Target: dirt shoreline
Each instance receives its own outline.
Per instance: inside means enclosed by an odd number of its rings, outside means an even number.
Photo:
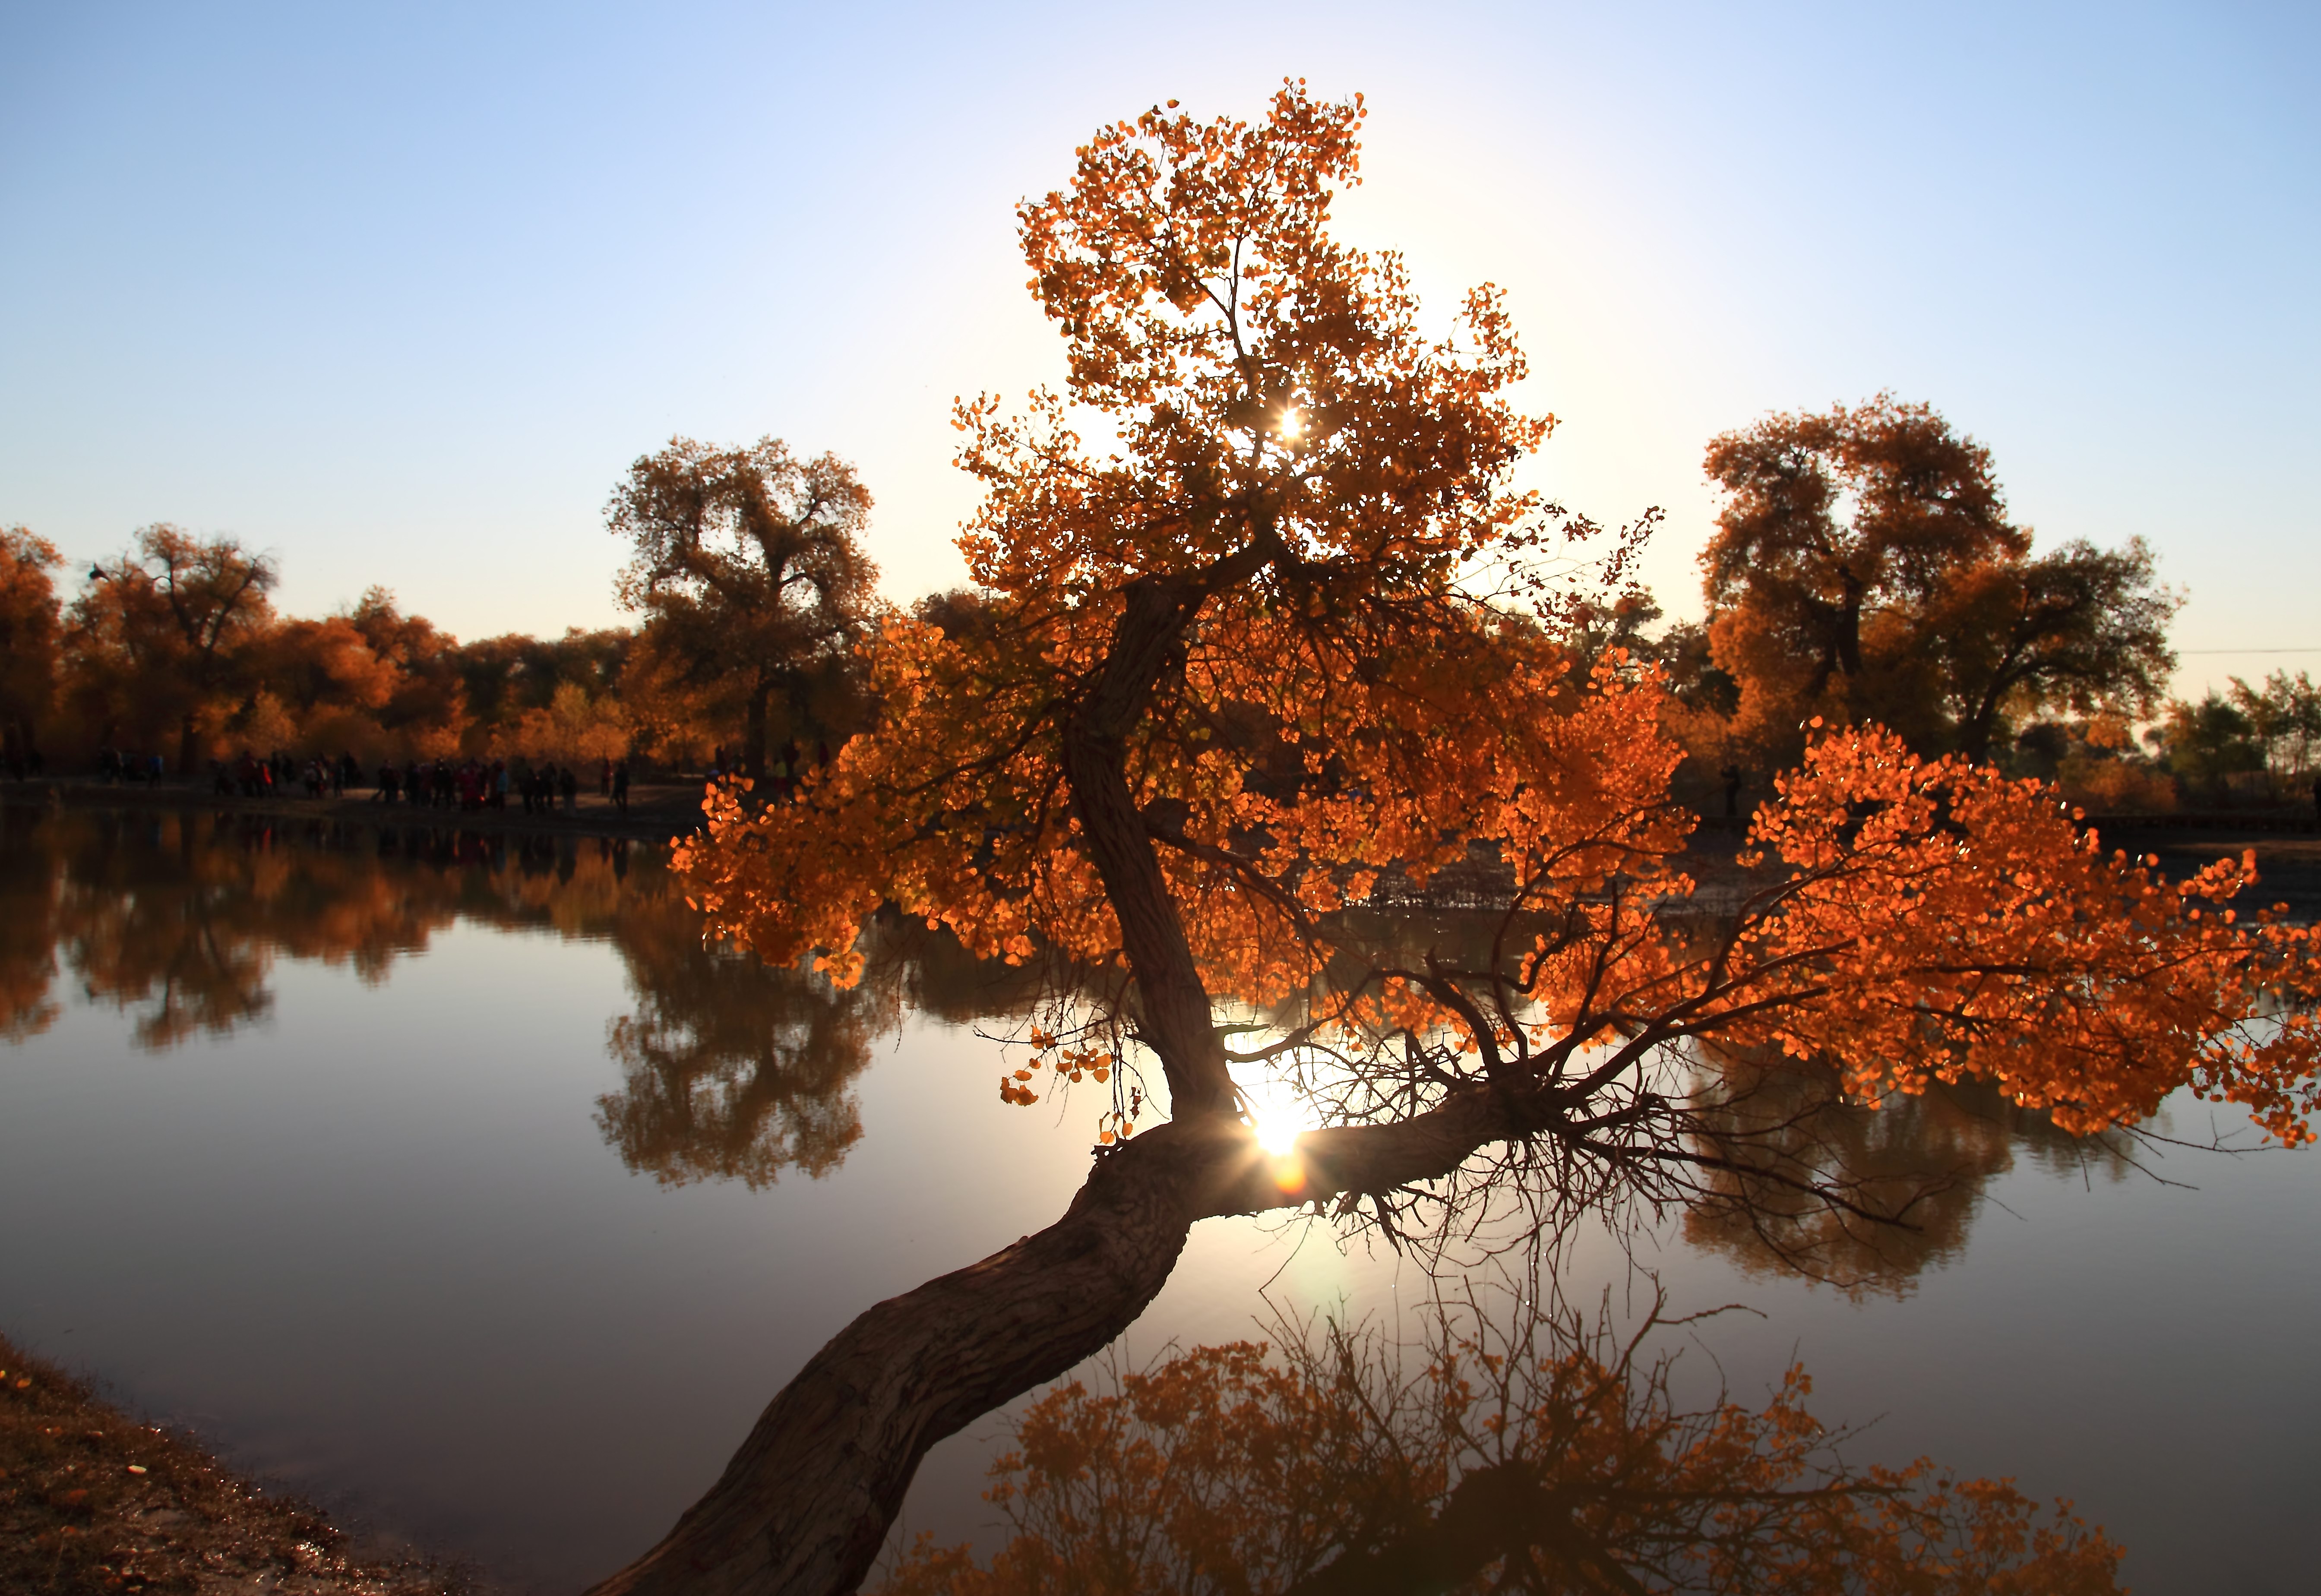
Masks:
[[[363,1545],[332,1525],[321,1510],[294,1498],[267,1493],[232,1473],[191,1438],[137,1423],[99,1398],[91,1385],[0,1338],[0,1590],[32,1596],[145,1591],[214,1596],[259,1590],[288,1596],[467,1596],[477,1588],[463,1573],[402,1549]]]

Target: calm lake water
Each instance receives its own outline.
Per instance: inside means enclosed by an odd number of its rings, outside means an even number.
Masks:
[[[654,849],[168,814],[0,809],[0,1333],[100,1379],[131,1409],[195,1430],[234,1464],[522,1590],[571,1591],[647,1546],[715,1476],[768,1397],[856,1311],[1051,1221],[1087,1168],[1085,1117],[1003,1107],[988,1028],[1015,1001],[1007,977],[927,947],[845,999],[709,951]],[[1899,1269],[1851,1294],[1782,1275],[1735,1242],[1673,1225],[1642,1247],[1679,1310],[1746,1303],[1699,1330],[1688,1356],[1749,1399],[1802,1361],[1825,1421],[1869,1427],[1848,1456],[1898,1463],[1917,1455],[2075,1502],[2128,1547],[2125,1580],[2139,1591],[2309,1591],[2304,1517],[2321,1482],[2321,1157],[2173,1153],[2163,1184],[1961,1101],[1925,1105],[1886,1126],[1897,1145],[1980,1173]],[[1249,1337],[1265,1300],[1387,1315],[1427,1287],[1418,1269],[1297,1225],[1207,1222],[1129,1348]],[[1004,1431],[995,1418],[938,1448],[911,1495],[906,1524],[962,1539],[988,1525],[980,1473]],[[1610,1236],[1579,1241],[1567,1275],[1578,1294],[1628,1281]],[[2235,1124],[2188,1101],[2167,1123],[2187,1137]]]

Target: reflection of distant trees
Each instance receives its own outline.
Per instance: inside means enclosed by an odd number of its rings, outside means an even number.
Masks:
[[[1428,1310],[1423,1344],[1404,1348],[1372,1327],[1279,1320],[1273,1342],[1197,1347],[1051,1389],[1015,1423],[1015,1446],[996,1460],[988,1497],[1006,1520],[1011,1538],[987,1562],[924,1538],[889,1564],[880,1596],[1333,1596],[1412,1591],[1916,1593],[1931,1596],[2009,1591],[2061,1596],[2116,1592],[2119,1547],[2061,1510],[2045,1511],[2006,1481],[1961,1481],[1924,1459],[1902,1468],[1851,1467],[1806,1404],[1811,1382],[1796,1369],[1761,1409],[1725,1400],[1688,1410],[1675,1396],[1657,1314],[1626,1337],[1514,1292],[1487,1309],[1472,1299]]]
[[[869,1062],[872,1042],[900,1020],[899,966],[894,959],[874,959],[869,980],[846,991],[795,970],[769,968],[751,955],[701,944],[698,914],[669,894],[623,915],[621,939],[637,1007],[608,1027],[608,1049],[625,1074],[623,1089],[598,1099],[597,1124],[630,1168],[671,1185],[711,1179],[740,1179],[753,1189],[771,1184],[787,1168],[818,1177],[836,1168],[862,1133],[851,1083]]]
[[[46,1031],[59,1011],[50,994],[57,966],[54,953],[58,886],[57,861],[37,840],[41,812],[0,806],[0,1041],[16,1042]]]
[[[0,807],[0,1038],[22,1040],[54,1023],[60,969],[91,999],[130,1014],[136,1045],[158,1050],[264,1019],[272,1010],[271,972],[278,957],[343,964],[374,984],[455,921],[609,942],[623,957],[635,1002],[607,1036],[623,1080],[597,1103],[599,1127],[629,1166],[669,1184],[732,1178],[761,1187],[791,1168],[816,1177],[837,1167],[861,1133],[853,1084],[906,1007],[953,1025],[1031,1016],[1082,977],[1041,959],[1016,966],[970,959],[952,938],[882,916],[868,934],[866,980],[852,990],[700,944],[700,919],[651,853],[597,839],[143,811],[114,812]],[[2026,1149],[2044,1162],[2122,1167],[2112,1149],[2061,1136],[2043,1118],[1973,1089],[1951,1088],[1873,1108],[1842,1103],[1828,1076],[1783,1060],[1754,1071],[1728,1060],[1724,1099],[1710,1113],[1731,1166],[1704,1173],[1704,1202],[1685,1215],[1687,1236],[1756,1268],[1796,1266],[1860,1290],[1900,1290],[1919,1271],[1958,1253],[1982,1187]],[[1377,944],[1461,947],[1488,928],[1479,917],[1415,914],[1369,917],[1363,926]],[[1899,1227],[1863,1214],[1901,1214]]]
[[[365,982],[383,981],[396,959],[423,951],[435,933],[459,919],[580,936],[610,935],[627,860],[609,845],[563,839],[518,839],[514,859],[544,843],[548,853],[538,870],[512,869],[509,841],[425,827],[371,827],[321,822],[283,825],[254,817],[168,812],[55,811],[11,807],[5,810],[6,848],[0,851],[0,1026],[12,1039],[45,1028],[57,1013],[52,989],[61,962],[89,998],[132,1015],[136,1045],[164,1050],[201,1034],[220,1035],[263,1018],[272,1011],[271,971],[278,957],[350,965]]]
[[[487,834],[427,826],[298,823],[163,811],[58,811],[7,806],[0,814],[0,1037],[21,1040],[53,1023],[59,969],[68,970],[87,998],[129,1015],[136,1045],[158,1051],[262,1020],[273,1011],[272,973],[278,958],[348,965],[372,984],[456,921],[612,943],[626,963],[636,1006],[610,1027],[609,1048],[624,1078],[597,1106],[606,1138],[630,1167],[669,1183],[728,1178],[763,1187],[788,1168],[818,1176],[837,1167],[861,1132],[852,1089],[878,1035],[893,1031],[906,1002],[956,1022],[1022,1010],[1048,975],[969,960],[949,938],[884,924],[869,940],[876,955],[868,979],[853,990],[701,944],[700,920],[652,854],[624,843],[551,834]]]
[[[597,1124],[631,1168],[670,1185],[738,1178],[754,1189],[771,1184],[787,1169],[817,1178],[837,1168],[862,1132],[852,1087],[879,1037],[897,1029],[905,1007],[959,1025],[1029,1013],[1064,975],[1034,961],[1020,966],[972,959],[953,940],[882,916],[865,932],[863,980],[844,990],[801,970],[769,968],[752,956],[701,943],[699,915],[671,893],[629,904],[617,932],[637,1000],[635,1009],[609,1026],[608,1047],[626,1076],[621,1090],[599,1099]]]
[[[1726,1055],[1718,1062],[1719,1100],[1708,1115],[1722,1164],[1707,1171],[1700,1199],[1683,1212],[1686,1239],[1726,1254],[1750,1272],[1800,1272],[1860,1293],[1906,1293],[1920,1272],[1962,1254],[1967,1230],[1988,1184],[2011,1169],[2018,1151],[2028,1150],[2044,1167],[2099,1170],[2113,1177],[2130,1168],[2125,1152],[2107,1138],[2072,1138],[2057,1130],[2043,1114],[2016,1105],[1983,1083],[1934,1084],[1922,1095],[1898,1094],[1875,1106],[1844,1099],[1833,1072],[1790,1060],[1752,1062]]]

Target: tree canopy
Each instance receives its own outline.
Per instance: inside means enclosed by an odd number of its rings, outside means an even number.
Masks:
[[[1033,294],[1065,343],[1066,382],[1014,414],[988,396],[960,404],[960,461],[984,492],[959,542],[985,603],[943,606],[972,625],[897,618],[864,644],[877,719],[788,803],[759,808],[727,791],[680,860],[714,935],[854,980],[861,921],[882,904],[953,931],[973,952],[1075,971],[1000,1068],[1003,1100],[1093,1090],[1098,1154],[1081,1193],[1054,1227],[857,1318],[774,1400],[719,1482],[656,1549],[600,1589],[849,1591],[862,1578],[926,1446],[1111,1341],[1162,1285],[1198,1218],[1306,1205],[1396,1245],[1500,1203],[1551,1228],[1590,1205],[1631,1200],[1714,1209],[1772,1187],[1872,1224],[1897,1219],[1874,1188],[1736,1107],[1767,1078],[1819,1072],[1860,1098],[1973,1077],[2074,1133],[2137,1124],[2180,1086],[2244,1103],[2280,1138],[2301,1141],[2314,1093],[2312,932],[2226,906],[2251,876],[2236,861],[2173,883],[2080,832],[2052,793],[1860,726],[1825,727],[1753,825],[1751,886],[1707,914],[1682,857],[1694,817],[1670,800],[1664,688],[1614,652],[1583,670],[1566,641],[1575,616],[1615,601],[1634,543],[1522,491],[1514,474],[1552,427],[1507,397],[1526,369],[1499,295],[1475,289],[1449,334],[1424,333],[1402,262],[1331,238],[1332,196],[1354,179],[1361,103],[1327,104],[1288,84],[1260,123],[1151,110],[1083,145],[1071,183],[1019,212]],[[1907,588],[1943,537],[2016,552],[1971,449],[1948,447],[1940,492],[1896,467],[1877,579]],[[1489,934],[1455,943],[1370,907],[1483,860],[1502,873]],[[1896,451],[1942,442],[1915,421]]]
[[[40,725],[49,714],[58,689],[60,634],[58,603],[50,573],[61,561],[56,546],[22,526],[0,528],[0,734],[10,760],[20,762],[36,750]]]
[[[82,652],[96,668],[85,673],[86,688],[110,723],[157,736],[166,729],[177,735],[178,769],[192,770],[205,732],[220,725],[238,702],[251,644],[265,635],[272,618],[270,594],[278,578],[273,561],[229,538],[200,539],[172,524],[158,524],[139,531],[132,553],[92,573],[97,578],[74,606],[72,619]]]
[[[1741,686],[1733,728],[1740,743],[1775,765],[1791,762],[1811,716],[1877,721],[1901,734],[1916,751],[1984,759],[2007,722],[2048,710],[2150,714],[2176,663],[2164,634],[2180,599],[2156,583],[2151,551],[2139,540],[2115,552],[2076,541],[2034,558],[2031,533],[2010,523],[1988,449],[1957,434],[1930,406],[1880,397],[1817,415],[1775,415],[1710,442],[1706,469],[1727,497],[1701,559],[1714,661]]]
[[[876,569],[859,544],[872,501],[850,466],[830,454],[803,461],[769,437],[746,449],[717,449],[680,437],[658,453],[639,459],[606,507],[608,526],[633,543],[634,555],[620,584],[623,601],[648,616],[642,644],[651,664],[701,696],[736,702],[743,725],[744,770],[752,777],[763,776],[777,698],[793,736],[832,716],[826,701],[843,689],[853,653],[874,617]]]

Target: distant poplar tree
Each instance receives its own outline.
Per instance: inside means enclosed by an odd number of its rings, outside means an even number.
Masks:
[[[679,437],[660,451],[637,460],[606,506],[607,527],[633,543],[635,555],[619,580],[622,602],[647,617],[641,646],[661,669],[742,724],[744,770],[753,777],[764,774],[774,707],[778,699],[793,733],[806,724],[813,700],[842,674],[873,618],[876,568],[859,544],[873,501],[849,464],[830,454],[801,461],[779,441],[768,437],[747,448],[720,449]]]

